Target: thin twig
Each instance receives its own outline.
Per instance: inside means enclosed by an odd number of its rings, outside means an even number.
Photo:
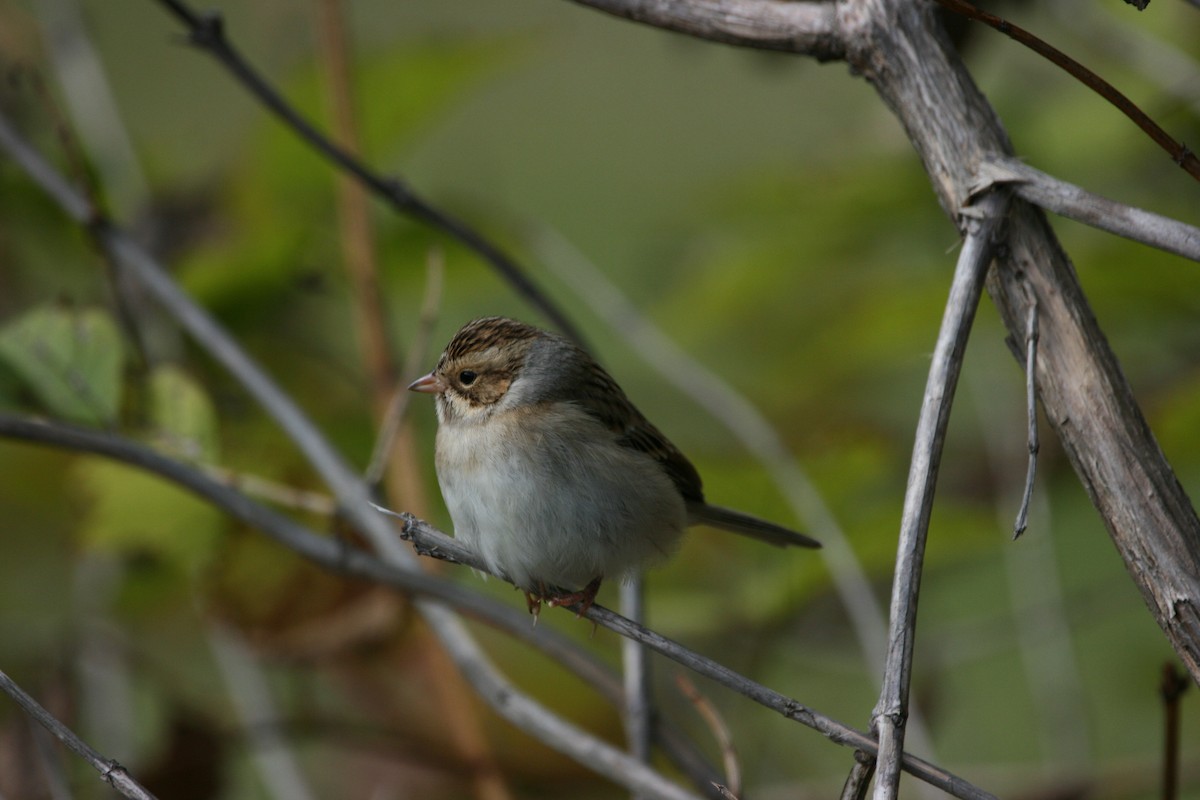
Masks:
[[[342,261],[351,291],[353,320],[370,389],[372,410],[377,417],[382,415],[394,383],[394,367],[379,271],[379,262],[375,231],[365,186],[344,171],[332,171],[336,187],[336,208]],[[316,4],[318,52],[326,81],[332,127],[338,145],[349,158],[360,158],[361,145],[352,89],[350,54],[340,0],[322,0]]]
[[[233,518],[261,532],[278,543],[334,573],[367,578],[409,594],[433,599],[537,648],[581,678],[617,708],[624,698],[620,680],[596,658],[550,626],[531,626],[528,614],[437,576],[388,564],[368,552],[347,546],[343,541],[323,536],[214,479],[201,470],[127,438],[74,426],[19,417],[0,412],[0,437],[111,458],[173,482],[204,499]],[[660,743],[684,766],[698,763],[676,732],[658,723],[654,731]],[[423,547],[474,564],[473,556],[445,535],[429,527],[430,537],[422,537]],[[712,770],[687,770],[703,786],[713,779]]]
[[[635,638],[652,650],[791,720],[817,731],[833,742],[874,754],[877,750],[874,738],[818,712],[789,697],[752,680],[651,630],[645,628],[599,605],[593,605],[582,616],[623,636]],[[447,560],[487,572],[486,566],[475,553],[430,525],[407,514],[379,509],[406,520],[401,535],[412,542],[421,555]],[[904,753],[900,768],[940,789],[959,798],[993,798],[991,794],[919,758]],[[571,613],[580,614],[580,606],[564,606]]]
[[[599,663],[547,626],[531,626],[528,615],[442,578],[392,565],[369,553],[315,533],[292,520],[215,481],[197,469],[122,437],[68,425],[27,419],[0,413],[0,436],[109,457],[152,472],[195,493],[251,527],[257,528],[284,546],[334,572],[367,578],[412,594],[432,598],[533,645],[566,665],[602,691],[613,702],[619,701],[620,685]],[[875,753],[876,747],[872,737],[823,715],[782,694],[749,679],[662,636],[601,607],[593,606],[584,616],[621,635],[635,638],[651,649],[779,714],[816,730],[838,744]],[[406,521],[402,535],[412,541],[419,552],[486,571],[484,563],[469,549],[426,523],[406,514],[396,514]],[[924,760],[905,754],[903,768],[934,786],[965,800],[994,800],[994,796]]]
[[[622,18],[712,41],[749,48],[809,54],[821,62],[844,58],[846,50],[835,4],[810,0],[782,3],[775,0],[658,0],[654,3],[643,0],[573,0],[577,3]]]
[[[1162,781],[1162,800],[1178,800],[1180,732],[1180,697],[1190,687],[1187,675],[1179,671],[1173,663],[1167,662],[1163,668],[1160,690],[1164,711],[1164,731]]]
[[[32,718],[26,717],[26,723],[31,736],[37,764],[44,780],[50,800],[72,800],[73,796],[70,787],[59,752],[55,749],[53,739],[46,729],[36,724]]]
[[[1200,229],[1177,220],[1113,201],[1051,176],[1012,158],[998,158],[980,163],[971,191],[972,197],[998,184],[1010,184],[1017,195],[1028,202],[1078,222],[1196,261],[1200,261]]]
[[[1053,763],[1061,769],[1085,768],[1090,762],[1091,747],[1081,671],[1075,655],[1057,555],[1051,536],[1040,535],[1003,549],[1011,622],[1025,676],[1035,711],[1026,735],[1037,740],[1044,763]],[[991,472],[996,477],[997,489],[994,507],[998,529],[1012,528],[1012,509],[1004,499],[1014,492],[1019,495],[1026,478],[1028,455],[1027,442],[1012,435],[1026,406],[1010,402],[999,388],[995,371],[974,370],[964,376],[972,381],[970,394]],[[1030,502],[1030,525],[1047,532],[1052,530],[1050,497],[1044,493]],[[954,659],[950,657],[942,663],[949,665]]]
[[[314,797],[284,736],[272,721],[279,718],[266,678],[247,647],[234,633],[215,625],[208,628],[208,640],[216,662],[242,726],[250,732],[253,739],[252,757],[266,791],[277,800],[305,800]]]
[[[398,212],[436,228],[475,252],[488,263],[522,296],[543,314],[554,326],[573,339],[582,342],[578,329],[511,257],[469,225],[425,201],[397,177],[385,178],[330,140],[284,99],[280,93],[256,71],[226,37],[222,18],[216,12],[198,13],[182,0],[157,0],[188,28],[188,41],[213,57],[233,75],[242,86],[321,155],[359,180]]]
[[[1036,476],[1039,439],[1036,399],[1036,376],[1038,335],[1038,311],[1036,298],[1032,298],[1027,314],[1026,337],[1026,393],[1028,462],[1022,498],[1014,527],[1013,540],[1017,539],[1026,530],[1030,504],[1032,498]]]
[[[742,790],[742,778],[740,760],[729,727],[714,706],[685,674],[676,674],[676,684],[703,719],[716,740],[720,752],[725,775],[725,783],[721,788],[733,795],[739,795]]]
[[[255,475],[237,472],[227,468],[211,465],[200,465],[202,469],[216,480],[250,495],[273,503],[288,508],[327,517],[332,516],[337,510],[335,501],[327,494],[299,489],[293,486],[276,482]]]
[[[1156,87],[1164,96],[1156,102],[1160,107],[1184,105],[1194,113],[1200,112],[1200,61],[1185,47],[1171,41],[1166,34],[1152,31],[1149,27],[1130,25],[1122,10],[1105,3],[1096,3],[1091,0],[1066,0],[1040,6],[1062,24],[1062,31],[1099,58],[1108,58],[1118,53],[1122,68],[1132,68],[1145,83]]]
[[[655,368],[657,374],[682,391],[717,422],[731,432],[760,463],[805,529],[823,543],[820,553],[828,565],[837,595],[846,611],[871,674],[882,677],[886,656],[887,626],[875,590],[843,530],[804,467],[786,445],[783,437],[747,396],[680,347],[631,302],[587,257],[556,231],[542,227],[535,236],[533,249],[618,336],[624,339],[634,353]],[[909,708],[908,733],[915,747],[930,755],[933,751],[932,741],[916,708]]]
[[[854,764],[846,779],[839,800],[865,800],[875,772],[876,759],[870,754],[862,751],[856,751]]]
[[[728,429],[761,464],[805,529],[824,544],[819,554],[829,563],[835,587],[851,621],[866,662],[876,676],[882,674],[886,652],[882,644],[886,635],[886,623],[872,585],[849,543],[847,537],[818,490],[769,419],[746,396],[674,342],[629,300],[612,281],[559,233],[543,228],[536,232],[533,248],[547,264],[638,356],[655,369],[656,373],[687,395],[717,423]]]
[[[4,673],[0,670],[0,689],[13,698],[22,709],[64,744],[90,764],[100,774],[103,779],[124,796],[136,800],[154,800],[154,796],[143,787],[118,763],[100,754],[51,714]]]
[[[650,675],[649,652],[639,643],[630,639],[622,639],[621,644],[623,682],[625,691],[625,700],[622,713],[626,736],[626,747],[631,756],[644,763],[650,763],[651,753],[651,723],[654,713]],[[619,585],[619,601],[622,614],[641,625],[645,625],[645,578],[643,574],[638,574]]]
[[[917,606],[927,534],[939,466],[954,393],[973,319],[977,310],[993,248],[993,238],[1007,205],[1007,195],[992,193],[981,198],[965,217],[967,236],[956,267],[927,382],[918,423],[903,510],[892,593],[888,661],[881,692],[871,720],[878,736],[879,752],[874,796],[876,800],[893,800],[897,797],[908,707]]]
[[[416,378],[421,365],[426,360],[441,301],[444,271],[444,255],[441,248],[433,247],[427,255],[425,288],[414,335],[403,366],[398,384],[393,389],[392,395],[380,424],[380,428],[364,478],[368,485],[374,487],[379,485],[400,431],[413,393],[407,390],[407,383]]]
[[[104,186],[105,207],[121,214],[133,214],[141,209],[150,195],[149,185],[121,114],[105,63],[89,33],[89,22],[78,0],[58,0],[36,4],[45,49],[61,87],[65,116],[49,93],[43,93],[42,101],[57,118],[59,131],[67,131],[66,114],[70,117],[69,131],[63,135],[64,151],[73,163],[74,179]]]
[[[0,147],[75,221],[85,226],[113,261],[127,271],[163,306],[209,355],[231,373],[293,441],[336,496],[346,518],[364,534],[383,560],[398,570],[413,572],[421,570],[412,551],[396,538],[393,527],[382,516],[371,510],[368,489],[341,456],[289,396],[241,349],[231,335],[174,283],[163,268],[126,234],[96,214],[88,202],[32,149],[0,114]],[[501,716],[561,752],[627,788],[661,798],[692,796],[655,772],[550,712],[506,680],[468,635],[462,621],[444,606],[420,597],[415,605],[482,698]]]
[[[1092,71],[1035,35],[1006,20],[977,8],[964,0],[936,0],[940,5],[967,18],[981,22],[1011,38],[1049,60],[1098,94],[1123,113],[1169,154],[1174,161],[1194,178],[1200,181],[1200,159],[1185,145],[1175,140],[1125,95]]]

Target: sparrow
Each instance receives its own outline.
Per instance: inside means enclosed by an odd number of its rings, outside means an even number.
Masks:
[[[671,441],[643,416],[615,381],[585,350],[564,337],[506,317],[487,317],[468,322],[452,337],[433,370],[407,388],[436,396],[436,474],[457,537],[478,553],[489,570],[523,589],[530,612],[536,615],[542,606],[579,605],[580,615],[591,606],[603,579],[623,579],[670,556],[686,527],[700,524],[749,536],[777,546],[821,547],[817,540],[757,517],[706,503],[699,472]]]

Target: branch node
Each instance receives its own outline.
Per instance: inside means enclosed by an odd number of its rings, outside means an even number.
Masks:
[[[127,771],[119,762],[114,759],[110,759],[105,764],[104,768],[101,772],[101,778],[107,783],[114,785],[120,776],[126,775]]]
[[[225,32],[223,16],[217,10],[209,10],[195,15],[188,37],[188,43],[206,50],[214,50],[225,43]]]

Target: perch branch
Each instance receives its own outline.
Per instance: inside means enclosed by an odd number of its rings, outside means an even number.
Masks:
[[[625,637],[633,638],[652,650],[791,720],[817,731],[833,742],[875,754],[877,749],[875,740],[868,734],[845,725],[775,691],[599,605],[593,605],[582,616]],[[386,512],[406,520],[400,536],[412,541],[418,553],[463,564],[482,571],[487,571],[481,560],[469,549],[425,522],[403,513]],[[939,789],[960,798],[992,798],[991,794],[919,758],[906,753],[902,755],[901,768]],[[580,606],[564,606],[573,613],[579,614]]]
[[[216,13],[198,13],[182,0],[157,0],[188,28],[188,42],[210,55],[229,71],[243,87],[322,156],[360,181],[399,212],[443,232],[477,254],[489,264],[556,327],[575,340],[582,341],[575,326],[512,258],[471,226],[424,200],[397,177],[384,177],[332,141],[286,101],[278,91],[253,68],[226,36],[222,18]]]
[[[117,762],[105,757],[85,742],[50,713],[18,685],[4,672],[0,670],[0,689],[10,696],[24,711],[69,748],[85,760],[100,774],[103,779],[124,796],[136,800],[155,800],[154,796],[142,786]]]
[[[1163,216],[1112,201],[1049,175],[1012,158],[990,158],[979,165],[972,194],[1000,183],[1011,185],[1018,196],[1039,207],[1090,226],[1196,261],[1200,261],[1200,228]]]
[[[334,572],[366,578],[415,595],[427,596],[537,647],[575,671],[614,702],[620,703],[619,684],[614,676],[564,638],[544,626],[531,626],[528,615],[433,575],[388,564],[370,553],[320,535],[218,482],[201,471],[122,437],[67,425],[35,421],[0,413],[0,436],[109,457],[152,472],[201,496],[238,520],[261,531],[284,546]],[[584,616],[614,632],[627,637],[769,709],[813,729],[839,744],[875,753],[875,741],[867,734],[849,727],[596,604]],[[486,571],[485,565],[464,545],[411,515],[388,512],[405,520],[401,535],[412,542],[419,553]],[[904,770],[963,800],[994,800],[994,796],[924,760],[904,754]]]
[[[292,440],[331,489],[347,518],[366,536],[383,560],[401,570],[420,571],[415,555],[394,536],[394,529],[382,516],[371,510],[367,488],[296,404],[287,396],[206,311],[192,301],[143,248],[106,220],[12,129],[6,118],[0,115],[0,146],[72,219],[88,228],[97,243],[113,261],[138,281],[217,362],[232,374]],[[549,712],[507,681],[468,636],[461,620],[444,606],[420,597],[415,604],[461,670],[479,694],[499,715],[558,750],[629,789],[655,797],[691,797],[659,774]]]
[[[938,470],[955,389],[966,345],[991,259],[995,236],[1007,205],[1007,196],[993,193],[981,198],[965,217],[967,236],[957,264],[920,411],[904,505],[893,586],[887,666],[879,701],[872,715],[879,742],[879,758],[875,792],[875,800],[893,800],[898,794],[900,755],[903,749],[922,565]]]

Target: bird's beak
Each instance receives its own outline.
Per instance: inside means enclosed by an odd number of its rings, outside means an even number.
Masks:
[[[432,372],[413,382],[407,387],[409,391],[424,393],[438,394],[445,390],[445,384]]]

